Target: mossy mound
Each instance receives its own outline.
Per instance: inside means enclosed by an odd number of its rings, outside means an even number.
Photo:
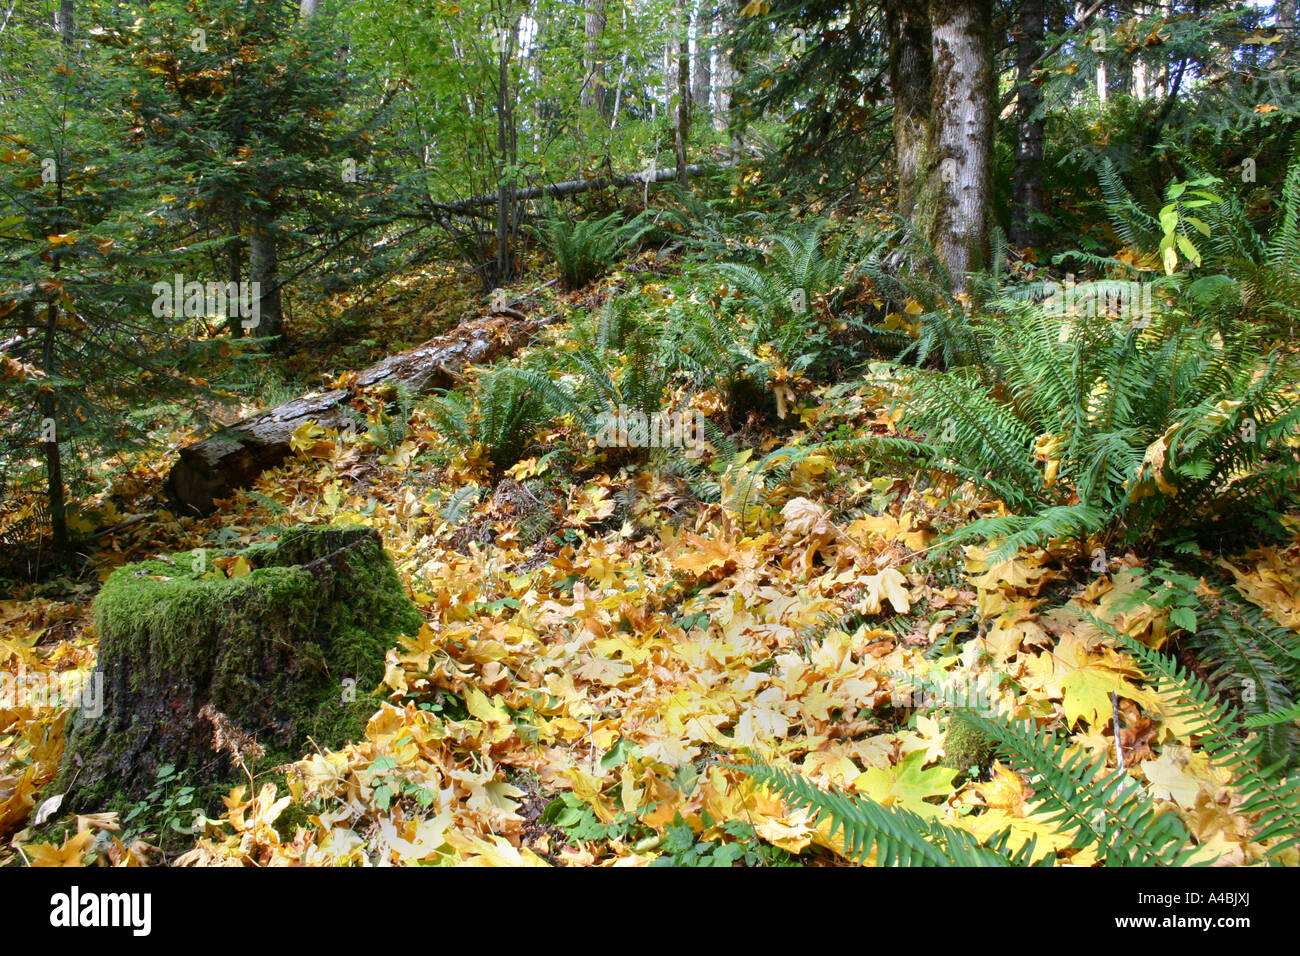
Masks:
[[[978,776],[988,769],[997,748],[997,741],[986,735],[958,712],[950,719],[944,740],[944,756],[940,765],[959,771],[955,780],[959,782],[969,776]]]
[[[64,808],[93,810],[140,797],[150,791],[159,764],[172,764],[191,783],[220,780],[234,770],[227,754],[213,751],[213,724],[200,712],[207,704],[266,749],[261,768],[300,757],[309,740],[326,748],[359,737],[377,702],[367,696],[382,680],[385,654],[399,633],[416,633],[422,618],[404,593],[392,563],[373,529],[303,526],[286,531],[277,544],[256,546],[239,553],[252,571],[233,578],[216,569],[211,552],[200,562],[191,554],[126,566],[112,573],[95,600],[94,611],[100,642],[96,673],[102,681],[102,713],[79,712],[72,723],[63,763],[51,792],[65,792]]]

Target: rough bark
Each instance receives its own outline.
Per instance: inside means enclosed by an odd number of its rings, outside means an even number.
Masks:
[[[512,248],[516,222],[517,186],[511,173],[516,161],[516,134],[514,112],[514,94],[510,79],[510,63],[519,29],[519,21],[516,17],[507,33],[503,35],[498,60],[497,106],[496,110],[497,136],[498,190],[496,216],[496,244],[495,275],[484,285],[489,288],[507,283],[514,276],[514,262]]]
[[[706,114],[710,111],[712,87],[712,32],[714,21],[711,11],[702,5],[697,5],[695,15],[696,33],[692,95],[692,105],[702,108]]]
[[[279,265],[277,240],[272,227],[262,218],[251,227],[249,239],[249,264],[251,281],[258,284],[258,313],[255,324],[250,329],[251,334],[260,337],[279,337],[283,334],[282,300],[279,276]]]
[[[581,105],[584,110],[594,110],[607,119],[609,115],[609,101],[604,57],[601,47],[606,27],[605,0],[588,0],[584,18],[584,69],[586,80],[581,95]]]
[[[239,221],[237,216],[231,216],[229,224],[230,237],[225,244],[227,279],[237,286],[243,279],[245,263],[245,242],[239,234]],[[244,336],[243,320],[238,314],[238,310],[230,309],[227,321],[227,329],[233,338],[240,338]]]
[[[154,787],[159,765],[171,764],[186,785],[218,784],[237,775],[238,758],[213,742],[216,731],[233,744],[254,772],[300,757],[312,746],[337,747],[360,734],[376,702],[370,695],[383,677],[385,652],[399,633],[413,633],[421,624],[374,529],[303,526],[285,531],[278,543],[248,549],[241,554],[252,572],[229,578],[217,563],[220,551],[190,553],[121,568],[108,579],[93,606],[100,640],[97,667],[74,715],[59,776],[50,789],[64,795],[62,809],[100,810],[143,797]]]
[[[1033,80],[1034,68],[1045,34],[1045,0],[1022,0],[1017,43],[1017,140],[1014,172],[1013,203],[1010,237],[1013,245],[1019,248],[1037,245],[1039,238],[1033,224],[1034,217],[1043,213],[1042,170],[1044,144],[1044,121],[1032,118],[1042,102],[1041,92]]]
[[[75,42],[75,30],[74,15],[75,5],[74,0],[60,0],[59,10],[57,14],[57,23],[61,41],[65,48],[69,51],[73,49]]]
[[[991,198],[992,136],[996,87],[991,38],[993,0],[930,0],[930,20],[932,43],[932,131],[926,193],[914,216],[923,234],[950,274],[954,291],[965,291],[970,273],[984,267],[987,258],[988,220]]]
[[[677,85],[676,94],[677,101],[674,122],[674,144],[678,185],[684,189],[689,186],[689,178],[686,154],[690,125],[691,95],[690,82],[690,62],[688,28],[688,16],[683,0],[677,0],[677,23],[679,40],[676,45]]]
[[[215,499],[229,497],[235,490],[250,486],[263,471],[280,465],[291,452],[290,441],[295,429],[312,420],[329,429],[345,429],[354,420],[347,407],[356,390],[384,383],[403,387],[416,394],[454,386],[459,379],[458,371],[467,365],[487,362],[514,352],[527,342],[540,323],[511,317],[491,316],[462,326],[409,351],[396,354],[357,374],[347,387],[295,399],[262,414],[233,424],[215,435],[182,448],[165,486],[174,506],[181,514],[208,514],[213,509]]]
[[[730,32],[720,4],[712,31],[716,47],[716,73],[713,84],[714,96],[714,108],[713,119],[715,131],[722,132],[727,130],[730,123],[731,90],[735,80],[735,73],[731,61],[729,40]]]
[[[1105,4],[1106,0],[1098,0],[1080,18],[1075,20],[1067,31],[1065,23],[1065,11],[1066,3],[1062,0],[1049,0],[1050,8],[1051,32],[1059,35],[1058,39],[1042,51],[1032,66],[1036,69],[1041,66],[1071,38],[1085,32],[1085,28],[1090,22],[1092,18]],[[1001,99],[995,111],[999,114],[1007,108],[1016,96],[1017,88],[1013,85]]]
[[[59,558],[66,558],[70,552],[70,541],[58,430],[64,426],[57,419],[57,399],[53,389],[43,389],[40,398],[40,408],[42,416],[42,430],[50,428],[50,440],[43,442],[47,483],[47,499],[54,549]],[[52,299],[48,304],[42,356],[42,371],[51,378],[57,371],[55,352],[59,313],[57,300]]]
[[[893,126],[899,215],[907,219],[912,217],[924,177],[925,157],[931,136],[931,33],[928,11],[924,5],[906,0],[887,0],[886,21],[890,53],[890,84],[894,103]]]

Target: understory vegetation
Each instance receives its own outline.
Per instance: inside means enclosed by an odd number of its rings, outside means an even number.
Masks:
[[[173,42],[198,14],[178,4],[141,5],[139,22],[96,10],[94,41],[76,54],[41,20],[0,29],[5,91],[26,73],[9,63],[17,29],[73,79],[29,95],[44,117],[13,116],[0,150],[0,865],[1134,866],[1300,864],[1300,77],[1264,10],[1177,3],[1106,20],[1130,54],[1090,48],[1073,5],[1042,3],[1028,83],[1007,47],[1003,91],[1046,97],[1031,114],[989,108],[987,179],[979,223],[932,225],[947,180],[937,165],[909,208],[897,167],[901,88],[881,93],[896,2],[830,7],[728,6],[722,40],[699,5],[624,17],[666,47],[648,57],[606,33],[598,82],[580,6],[548,4],[526,30],[514,9],[494,46],[479,21],[459,23],[449,49],[432,26],[404,32],[401,81],[374,75],[390,63],[381,4],[301,16],[284,4],[220,2],[203,23],[244,53],[243,67]],[[325,739],[208,709],[206,760],[153,759],[140,779],[97,781],[96,806],[69,805],[65,748],[91,733],[95,667],[130,637],[141,662],[130,688],[147,694],[162,652],[200,673],[202,634],[244,646],[315,635],[269,687],[312,687],[310,727],[347,726],[353,739]],[[316,552],[259,567],[254,557],[291,546],[302,525],[374,529],[396,568],[372,554],[381,583],[337,616],[317,598],[350,598]],[[173,276],[260,278],[257,322],[232,308],[151,308]],[[482,362],[466,346],[420,376],[364,378],[368,365],[451,341],[500,343]],[[168,475],[203,440],[228,490],[188,507]],[[706,47],[713,74],[694,119],[678,117],[677,60]],[[1038,204],[1007,196],[1021,179],[1016,143],[1040,123]],[[282,578],[295,586],[292,622],[269,605],[250,618],[234,599]],[[298,400],[323,403],[272,441],[249,429]],[[258,689],[226,662],[193,680],[242,700]],[[220,751],[239,772],[218,787],[190,771]],[[825,32],[809,63],[772,38]],[[1022,4],[972,4],[999,25]],[[852,68],[846,50],[861,29],[873,42]],[[42,158],[58,150],[58,179],[41,184]],[[55,93],[113,105],[71,110]],[[1237,114],[1207,105],[1251,92]],[[673,40],[684,9],[692,44]],[[722,109],[721,52],[732,57]]]

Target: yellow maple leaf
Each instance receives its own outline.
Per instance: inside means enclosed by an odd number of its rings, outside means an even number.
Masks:
[[[313,420],[306,420],[292,434],[290,440],[290,447],[295,453],[310,454],[316,447],[319,441],[325,434],[324,428],[317,422]]]
[[[906,579],[900,571],[892,567],[888,567],[878,573],[864,577],[861,582],[865,589],[862,601],[864,614],[875,614],[881,611],[882,601],[887,599],[897,614],[906,614],[910,609],[910,599]]]
[[[1101,662],[1091,662],[1072,671],[1061,681],[1066,724],[1072,728],[1080,717],[1092,726],[1114,719],[1111,692],[1150,708],[1157,704],[1153,694],[1138,687],[1126,679],[1125,672]]]
[[[408,440],[403,442],[396,448],[378,457],[380,462],[398,471],[403,471],[407,469],[418,450],[418,445],[413,441]]]
[[[84,831],[67,837],[60,846],[56,847],[50,843],[27,844],[22,846],[23,852],[33,867],[81,867],[85,865],[85,857],[93,845],[95,838],[94,834],[89,828]]]
[[[1158,799],[1170,799],[1185,809],[1195,808],[1198,795],[1206,784],[1189,770],[1190,751],[1184,747],[1172,745],[1165,747],[1157,759],[1143,762],[1140,766],[1151,786],[1151,794]]]
[[[1010,815],[1020,817],[1026,814],[1027,802],[1033,797],[1033,791],[1020,776],[1010,770],[999,761],[994,761],[990,782],[974,784],[974,788],[988,807],[1004,810]]]
[[[713,568],[724,568],[733,557],[736,549],[735,543],[721,538],[706,538],[693,534],[686,534],[683,541],[693,549],[679,554],[672,561],[672,565],[675,569],[689,572],[698,576],[704,576]]]
[[[466,688],[464,695],[466,709],[471,716],[483,722],[492,732],[492,739],[498,742],[507,738],[513,731],[513,722],[499,694],[490,700],[484,692],[476,687],[471,686]]]
[[[807,498],[799,497],[791,500],[782,508],[781,515],[787,531],[799,536],[814,534],[825,535],[832,533],[833,529],[826,517],[825,508]]]

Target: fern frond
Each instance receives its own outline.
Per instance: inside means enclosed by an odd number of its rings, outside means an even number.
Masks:
[[[985,844],[969,833],[920,816],[903,808],[882,806],[864,797],[852,797],[837,791],[823,791],[799,774],[773,767],[756,759],[753,766],[739,768],[786,800],[810,810],[810,822],[815,823],[824,818],[830,821],[831,837],[842,833],[845,856],[865,864],[872,856],[878,866],[1004,866],[1027,865],[1033,850],[1032,842],[1013,855],[1008,849],[1005,834]]]

